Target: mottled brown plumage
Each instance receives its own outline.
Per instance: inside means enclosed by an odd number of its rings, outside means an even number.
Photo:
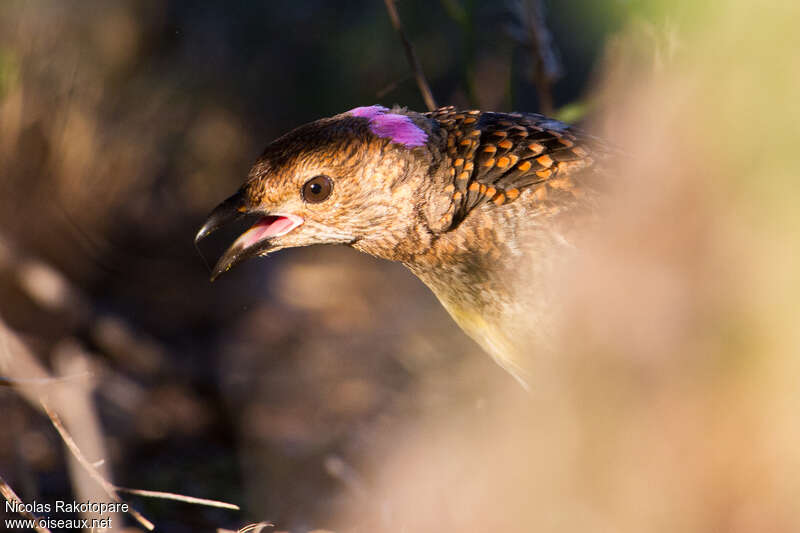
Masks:
[[[327,243],[345,244],[371,255],[402,263],[427,284],[462,328],[514,375],[524,378],[531,335],[545,337],[554,300],[545,281],[570,246],[571,235],[592,213],[602,176],[597,164],[606,154],[598,142],[564,124],[536,114],[458,111],[451,107],[422,114],[402,109],[388,110],[373,105],[302,126],[271,143],[253,167],[241,190],[216,209],[198,235],[199,239],[241,213],[260,213],[265,217],[232,245],[215,268],[215,277],[244,258],[290,247]]]
[[[443,226],[457,224],[480,203],[490,201],[499,206],[517,199],[522,189],[546,182],[574,190],[576,183],[568,177],[574,176],[577,171],[592,165],[593,161],[585,141],[564,124],[539,115],[515,113],[510,114],[474,111],[460,112],[449,106],[427,114],[447,133],[446,151],[451,167],[449,171],[453,180],[453,210],[447,212],[442,221]]]

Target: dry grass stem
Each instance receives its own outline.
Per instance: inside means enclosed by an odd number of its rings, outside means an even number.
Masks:
[[[91,462],[87,460],[62,422],[56,412],[52,410],[44,400],[40,400],[42,407],[53,425],[70,451],[84,469],[95,482],[103,489],[107,496],[117,503],[127,503],[118,496],[116,487],[102,476]],[[147,530],[152,531],[155,527],[153,523],[128,504],[129,514]]]
[[[218,529],[216,533],[260,533],[264,529],[268,527],[274,527],[274,523],[263,521],[257,523],[249,524],[235,531],[231,530],[223,529]]]
[[[25,505],[14,491],[0,475],[0,492],[7,501],[16,503],[19,505]],[[20,515],[33,521],[37,524],[34,528],[38,533],[50,533],[50,529],[38,525],[38,517],[33,514],[26,511],[23,508],[18,511]]]
[[[238,505],[220,501],[183,495],[174,493],[158,491],[145,490],[128,488],[115,486],[116,491],[150,498],[174,500],[197,505],[235,510],[241,510]]]

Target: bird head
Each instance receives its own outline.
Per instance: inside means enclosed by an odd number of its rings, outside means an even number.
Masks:
[[[357,108],[343,114],[301,126],[271,143],[252,167],[247,179],[237,192],[214,209],[196,236],[196,242],[223,226],[246,215],[257,215],[255,224],[238,237],[217,262],[212,273],[212,280],[247,258],[264,255],[285,248],[322,244],[348,244],[371,254],[391,258],[401,243],[419,238],[418,226],[417,197],[426,188],[419,177],[431,164],[432,153],[426,146],[433,132],[429,120],[419,114],[400,110],[395,112],[379,106]]]

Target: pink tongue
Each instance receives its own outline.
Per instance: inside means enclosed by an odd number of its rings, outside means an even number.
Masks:
[[[287,217],[281,216],[266,216],[257,221],[246,233],[243,237],[245,247],[250,246],[261,240],[277,235],[287,230],[294,225],[293,221]]]

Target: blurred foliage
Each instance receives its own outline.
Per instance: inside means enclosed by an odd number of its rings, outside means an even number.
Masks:
[[[0,50],[0,98],[1,98],[14,87],[18,80],[19,67],[12,52],[8,50]]]
[[[557,110],[553,117],[553,118],[569,124],[573,124],[580,121],[581,119],[585,118],[589,110],[589,105],[584,101],[578,101],[573,103],[568,104]]]

